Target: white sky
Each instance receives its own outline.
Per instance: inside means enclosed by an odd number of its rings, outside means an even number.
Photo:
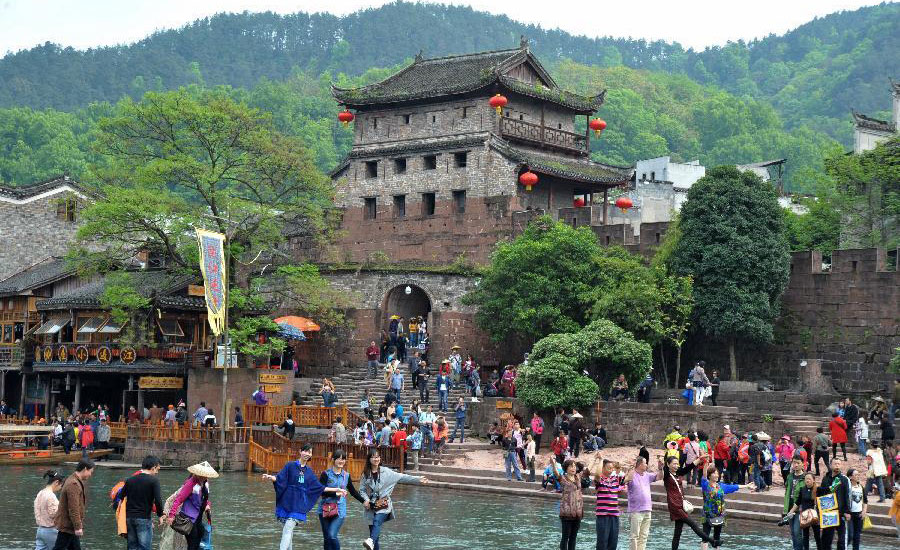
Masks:
[[[478,10],[504,14],[517,21],[539,24],[544,28],[558,28],[574,34],[639,38],[680,42],[684,46],[700,49],[732,40],[757,38],[772,33],[781,34],[814,18],[838,11],[880,3],[874,0],[654,0],[451,0],[440,3],[472,6]],[[49,41],[81,49],[95,46],[135,42],[155,30],[178,27],[198,18],[220,12],[273,11],[280,13],[325,11],[339,15],[388,3],[383,0],[15,0],[0,0],[0,54],[27,48]]]

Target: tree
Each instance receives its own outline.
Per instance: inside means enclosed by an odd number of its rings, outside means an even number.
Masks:
[[[789,255],[785,230],[784,215],[772,186],[752,173],[743,172],[732,166],[721,166],[712,169],[692,186],[681,212],[679,223],[680,236],[670,260],[673,272],[681,276],[692,276],[695,302],[694,319],[698,327],[707,335],[728,342],[731,380],[738,380],[735,346],[739,342],[771,343],[773,336],[773,324],[779,309],[779,300],[789,278]]]
[[[552,333],[575,332],[587,321],[596,272],[593,260],[601,251],[593,233],[587,228],[574,229],[544,216],[532,222],[518,239],[498,246],[476,289],[464,298],[464,303],[477,306],[476,323],[496,341],[500,342],[507,338],[519,338],[529,344]]]
[[[312,162],[302,143],[275,130],[268,116],[231,99],[223,90],[181,90],[175,92],[146,94],[141,102],[123,101],[115,116],[100,121],[96,147],[104,162],[92,166],[99,198],[82,211],[83,224],[77,234],[80,246],[70,254],[82,270],[106,272],[128,263],[141,252],[149,252],[161,258],[166,270],[181,273],[198,273],[198,254],[194,228],[209,228],[228,236],[231,322],[238,347],[255,354],[261,348],[251,345],[253,331],[274,329],[262,320],[249,321],[267,308],[259,291],[261,286],[249,284],[257,259],[285,263],[279,248],[286,225],[300,223],[320,233],[324,233],[323,210],[330,205],[330,186]],[[290,282],[309,291],[319,272],[306,270],[306,277],[296,277]]]
[[[624,373],[630,385],[635,385],[652,370],[652,349],[648,344],[636,340],[633,335],[604,318],[593,322],[577,332],[552,334],[538,341],[532,349],[528,365],[523,367],[517,380],[517,395],[532,408],[543,409],[561,406],[568,407],[582,407],[592,404],[597,398],[600,387],[608,387],[616,376]]]
[[[690,276],[682,277],[667,275],[657,267],[658,274],[659,288],[661,296],[662,324],[662,331],[664,335],[676,348],[676,368],[674,382],[675,387],[679,386],[682,347],[686,340],[694,307],[693,280]],[[668,375],[663,363],[664,374]]]

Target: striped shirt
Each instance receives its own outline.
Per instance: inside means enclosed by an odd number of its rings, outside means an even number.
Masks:
[[[596,497],[596,516],[620,516],[618,504],[618,493],[624,490],[619,477],[615,476],[601,477],[595,481]]]

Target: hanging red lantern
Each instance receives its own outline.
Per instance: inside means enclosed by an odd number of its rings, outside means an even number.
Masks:
[[[618,198],[615,203],[615,206],[621,209],[623,213],[627,213],[628,209],[633,208],[633,203],[632,199],[627,196],[623,195]]]
[[[579,207],[584,207],[586,203],[585,202],[584,198],[579,197],[575,199],[573,203],[574,207],[578,208]]]
[[[596,136],[600,137],[602,131],[606,128],[607,124],[604,120],[595,118],[590,121],[589,125],[590,129],[594,130]]]
[[[531,191],[533,186],[537,184],[539,179],[537,175],[530,171],[526,171],[519,176],[519,182],[525,187],[526,191]]]
[[[507,105],[508,99],[504,96],[499,93],[490,98],[489,103],[497,112],[498,116],[502,115],[502,108]]]
[[[346,109],[338,114],[338,120],[345,126],[346,126],[355,119],[355,115],[350,111]]]

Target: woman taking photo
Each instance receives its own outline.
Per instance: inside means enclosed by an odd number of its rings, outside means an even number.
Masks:
[[[178,533],[184,536],[187,542],[187,550],[199,550],[200,544],[206,533],[206,527],[203,521],[204,512],[209,522],[211,518],[209,499],[209,488],[208,479],[216,479],[219,475],[207,461],[188,467],[188,472],[191,474],[183,484],[176,495],[167,518],[167,523]]]
[[[65,480],[62,476],[54,471],[48,471],[42,476],[46,481],[46,485],[37,495],[34,501],[34,515],[37,526],[35,545],[35,550],[50,550],[54,547],[57,537],[57,530],[54,526],[54,518],[56,514],[59,502],[56,495],[61,489]]]
[[[569,459],[564,462],[561,469],[552,454],[550,460],[550,466],[551,474],[561,488],[562,492],[559,511],[559,515],[561,523],[561,540],[559,546],[559,550],[575,550],[577,535],[583,516],[583,507],[582,472],[578,471],[575,459]]]
[[[716,546],[721,544],[720,534],[725,522],[725,495],[739,491],[739,485],[733,484],[719,483],[719,473],[715,466],[710,466],[707,470],[706,477],[701,479],[701,487],[704,501],[703,508],[704,521],[703,526],[703,532],[708,536],[712,530]],[[702,542],[700,550],[707,550],[707,542]]]
[[[679,457],[671,456],[666,459],[663,481],[666,492],[667,507],[670,515],[670,520],[675,522],[674,532],[671,546],[672,550],[678,550],[682,531],[685,524],[692,529],[697,536],[704,542],[712,544],[713,548],[717,548],[719,544],[701,530],[697,523],[689,517],[687,509],[693,510],[693,506],[685,500],[679,477],[691,470],[684,468],[679,468]]]
[[[276,495],[276,505],[275,510],[276,518],[283,524],[280,550],[292,550],[292,546],[294,529],[298,523],[306,521],[307,515],[323,492],[324,486],[318,480],[308,462],[312,456],[312,445],[306,443],[301,449],[299,459],[286,463],[277,476],[263,474],[263,478],[273,482]]]
[[[381,456],[375,448],[369,450],[360,485],[365,511],[365,517],[369,527],[369,538],[364,541],[364,547],[368,550],[380,550],[379,540],[383,524],[394,518],[395,512],[391,495],[397,483],[401,481],[428,484],[427,478],[401,474],[381,465]]]
[[[348,493],[359,502],[363,503],[364,499],[354,486],[348,472],[344,469],[347,459],[347,453],[342,449],[336,449],[332,455],[332,467],[324,471],[319,477],[319,481],[324,487],[322,498],[320,502],[318,513],[322,529],[325,550],[340,550],[339,532],[346,517],[347,509],[347,501],[346,497]]]
[[[818,526],[818,516],[816,504],[816,500],[817,486],[815,477],[813,473],[809,472],[804,477],[804,486],[800,488],[794,505],[790,511],[791,514],[800,514],[797,520],[802,531],[802,542],[804,550],[809,550],[809,540],[810,530],[812,530],[814,535],[816,550],[821,549],[821,539],[820,530]]]

